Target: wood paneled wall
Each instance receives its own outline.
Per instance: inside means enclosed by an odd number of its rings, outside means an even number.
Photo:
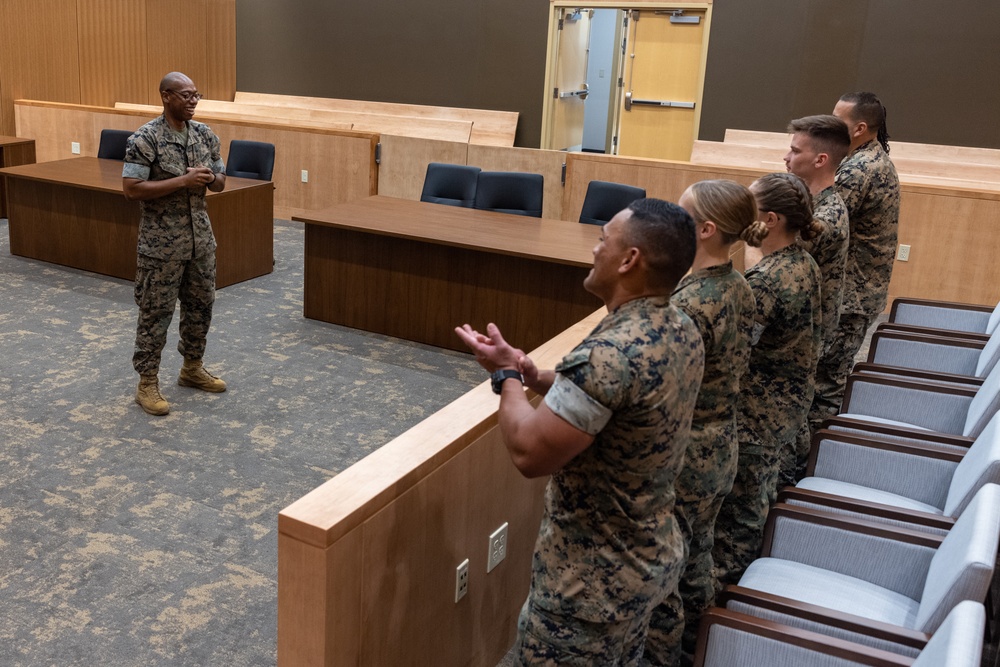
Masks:
[[[31,99],[111,107],[115,102],[158,103],[157,83],[169,71],[182,71],[189,75],[204,94],[215,99],[232,99],[236,89],[236,0],[15,0],[3,0],[0,9],[0,134],[15,134],[14,99]]]

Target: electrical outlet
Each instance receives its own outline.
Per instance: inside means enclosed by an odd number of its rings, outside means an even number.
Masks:
[[[456,569],[455,596],[455,601],[456,603],[468,593],[469,559],[465,559]]]
[[[301,170],[301,182],[304,183],[308,183],[309,179],[309,175],[307,170]]]
[[[489,550],[487,564],[487,573],[491,572],[505,558],[507,551],[507,539],[508,523],[506,522],[489,536]]]
[[[903,262],[908,261],[911,247],[910,245],[899,244],[896,259]]]
[[[79,155],[81,152],[81,147],[79,142],[71,142],[71,153]]]

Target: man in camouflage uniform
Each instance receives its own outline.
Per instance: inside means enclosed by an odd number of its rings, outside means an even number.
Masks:
[[[158,389],[158,372],[161,354],[178,297],[181,309],[179,350],[184,360],[177,384],[214,392],[226,391],[226,383],[206,371],[202,365],[215,295],[215,240],[206,209],[205,188],[218,192],[224,190],[226,179],[218,138],[206,125],[190,120],[201,97],[190,78],[176,71],[165,76],[159,85],[164,114],[139,128],[128,140],[123,169],[123,187],[126,198],[141,201],[135,300],[139,308],[133,365],[140,378],[135,400],[149,414],[166,415],[170,408]]]
[[[837,103],[833,113],[847,123],[851,137],[851,152],[840,165],[836,177],[836,185],[847,207],[849,217],[850,235],[840,320],[837,333],[829,344],[827,353],[828,385],[822,388],[822,400],[814,406],[811,420],[816,425],[825,415],[834,415],[840,410],[848,375],[869,328],[877,316],[885,309],[896,247],[900,204],[900,190],[896,170],[890,159],[885,108],[873,93],[861,92],[844,95]]]
[[[792,134],[789,151],[784,158],[787,169],[805,182],[813,196],[813,217],[823,223],[825,230],[812,241],[800,243],[814,258],[822,273],[821,294],[822,301],[821,348],[816,374],[816,390],[809,414],[809,424],[800,431],[795,449],[796,461],[782,467],[782,471],[795,470],[795,475],[783,475],[778,487],[795,483],[803,474],[810,447],[811,433],[828,414],[827,409],[835,400],[836,383],[834,379],[840,362],[829,355],[829,348],[838,331],[843,285],[849,246],[849,219],[846,206],[837,189],[835,181],[838,167],[850,149],[850,136],[846,123],[834,115],[816,115],[793,120],[787,128]]]
[[[516,651],[521,665],[636,665],[641,655],[651,610],[676,586],[684,556],[684,542],[673,515],[674,482],[686,449],[693,409],[703,368],[703,344],[692,321],[670,303],[670,292],[692,263],[695,250],[694,224],[680,207],[657,200],[639,200],[606,224],[584,287],[604,301],[609,313],[588,336],[551,371],[539,371],[523,352],[509,346],[492,323],[484,336],[467,325],[455,330],[493,377],[495,390],[500,393],[499,424],[514,464],[526,477],[552,475],[546,490],[545,509],[535,549],[530,593],[519,618]],[[517,379],[546,398],[536,409],[529,403],[521,384]]]

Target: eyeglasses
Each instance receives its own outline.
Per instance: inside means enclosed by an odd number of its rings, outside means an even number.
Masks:
[[[188,91],[180,92],[168,89],[164,92],[172,93],[176,95],[181,99],[186,102],[192,101],[192,100],[196,102],[202,100],[204,96],[200,93],[196,91],[192,92]]]

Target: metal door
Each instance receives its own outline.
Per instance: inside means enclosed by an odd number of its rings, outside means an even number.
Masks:
[[[594,10],[564,8],[559,10],[555,50],[552,95],[549,117],[550,123],[547,143],[542,147],[559,150],[578,150],[582,147],[584,124],[584,102],[588,93],[587,72],[591,21]]]

